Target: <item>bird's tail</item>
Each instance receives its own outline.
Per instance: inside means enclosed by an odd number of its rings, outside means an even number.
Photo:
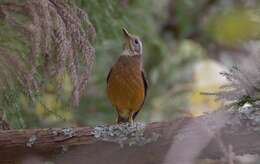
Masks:
[[[121,117],[123,116],[118,115],[117,122],[118,124],[125,123],[129,122],[129,118]]]

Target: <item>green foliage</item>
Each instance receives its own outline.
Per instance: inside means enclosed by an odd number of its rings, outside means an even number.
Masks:
[[[24,119],[22,116],[21,105],[19,98],[19,92],[16,91],[18,90],[13,89],[9,89],[2,92],[1,100],[2,104],[1,109],[2,110],[6,111],[7,119],[10,120],[9,122],[11,126],[11,127],[24,128],[25,128],[25,124]]]
[[[189,86],[193,81],[193,64],[208,55],[208,46],[216,42],[222,44],[234,46],[239,42],[258,37],[259,31],[259,16],[257,8],[249,9],[245,7],[241,9],[234,5],[227,6],[223,9],[220,2],[208,6],[205,0],[196,1],[188,0],[181,0],[177,1],[174,15],[168,14],[169,0],[156,1],[158,0],[129,0],[127,4],[122,4],[122,0],[75,0],[77,6],[86,11],[90,22],[94,25],[96,32],[95,48],[96,52],[96,60],[93,66],[91,77],[88,82],[86,91],[80,100],[79,106],[75,107],[70,106],[68,102],[70,97],[70,93],[73,89],[73,80],[69,79],[70,71],[64,71],[64,76],[62,76],[63,90],[55,83],[55,79],[43,80],[43,70],[39,65],[44,64],[44,57],[40,57],[37,63],[35,78],[45,87],[39,91],[35,96],[35,101],[30,101],[24,90],[24,86],[16,83],[13,75],[0,71],[4,76],[6,80],[0,80],[1,87],[0,100],[1,110],[5,110],[7,117],[13,128],[36,127],[63,126],[67,124],[79,125],[86,124],[94,125],[115,122],[116,112],[108,101],[106,94],[106,77],[110,68],[122,51],[122,44],[123,40],[122,29],[124,26],[128,31],[137,35],[142,39],[144,47],[144,55],[145,69],[149,83],[148,96],[144,106],[137,119],[143,121],[165,120],[177,117],[184,112],[183,109],[189,108],[189,101],[188,97],[190,90]],[[25,60],[30,50],[30,43],[22,36],[15,32],[4,22],[0,20],[0,45],[15,52],[20,54],[21,60]],[[161,34],[162,28],[167,20],[167,15],[178,24],[180,36],[176,38],[167,36],[164,39]],[[78,65],[79,71],[84,70],[86,65],[82,61],[82,56],[75,61]],[[19,22],[27,22],[26,18],[17,16]],[[0,57],[0,69],[6,68]],[[9,65],[15,75],[17,68],[12,65]],[[94,37],[87,33],[86,37],[90,39]],[[8,1],[0,0],[0,4]],[[9,81],[8,86],[4,81]],[[27,63],[26,68],[31,66]],[[51,53],[58,53],[54,51]],[[53,60],[50,62],[57,62]]]
[[[235,8],[228,11],[214,16],[210,21],[208,25],[209,34],[218,42],[222,44],[230,45],[234,45],[246,41],[244,40],[249,40],[253,38],[259,38],[260,28],[260,15],[257,11],[257,9]]]
[[[112,64],[114,63],[122,51],[122,43],[123,39],[122,28],[126,27],[130,32],[140,36],[144,44],[144,54],[145,68],[149,77],[153,70],[158,68],[158,67],[163,61],[165,57],[168,53],[164,44],[158,35],[157,30],[158,26],[153,17],[154,12],[153,3],[147,0],[141,1],[131,1],[126,8],[121,5],[119,1],[114,1],[108,0],[104,1],[100,0],[81,1],[77,0],[78,4],[84,7],[89,14],[91,20],[95,26],[97,32],[96,51],[96,63],[94,67],[94,72],[92,75],[92,81],[89,86],[89,92],[95,87],[94,95],[88,93],[88,94],[81,102],[81,104],[77,110],[85,110],[79,114],[80,116],[85,115],[85,121],[98,122],[100,116],[101,118],[106,118],[107,122],[112,122],[115,117],[115,113],[108,101],[106,97],[106,77]],[[98,112],[93,113],[86,111],[89,108],[93,110],[93,106]],[[149,96],[153,92],[153,88],[156,88],[152,83],[149,93]],[[149,111],[146,107],[142,112]]]

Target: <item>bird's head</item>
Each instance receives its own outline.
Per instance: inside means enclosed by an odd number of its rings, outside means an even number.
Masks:
[[[123,54],[126,55],[142,55],[142,43],[139,37],[131,34],[124,28],[121,30],[123,30],[124,36],[124,44],[123,46],[124,50]]]

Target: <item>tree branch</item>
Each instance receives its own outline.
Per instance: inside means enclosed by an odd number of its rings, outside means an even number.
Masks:
[[[260,154],[260,142],[259,140],[260,134],[255,132],[253,127],[241,122],[237,116],[223,111],[196,118],[186,118],[178,119],[172,122],[149,123],[146,127],[145,134],[150,134],[155,133],[160,134],[160,138],[156,141],[142,146],[127,146],[120,148],[119,144],[99,140],[92,135],[93,128],[87,127],[67,128],[14,130],[10,130],[0,131],[0,163],[23,161],[29,157],[37,157],[37,159],[47,161],[45,160],[53,161],[58,164],[61,163],[97,163],[101,164],[106,163],[111,163],[115,164],[120,163],[136,163],[140,164],[161,163],[167,164],[168,163],[190,163],[198,158],[219,158],[225,156],[223,153],[223,145],[227,146],[231,145],[235,154],[253,153]],[[216,135],[217,133],[224,144],[219,145]]]

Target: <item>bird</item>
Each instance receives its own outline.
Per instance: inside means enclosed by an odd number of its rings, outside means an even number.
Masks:
[[[123,29],[124,40],[123,46],[123,50],[121,54],[115,63],[111,68],[108,74],[107,79],[107,94],[110,101],[115,108],[118,114],[117,121],[118,124],[125,123],[131,123],[132,126],[138,113],[141,109],[144,103],[147,94],[148,84],[143,67],[143,50],[142,43],[139,37],[135,35],[131,34],[124,28]]]

